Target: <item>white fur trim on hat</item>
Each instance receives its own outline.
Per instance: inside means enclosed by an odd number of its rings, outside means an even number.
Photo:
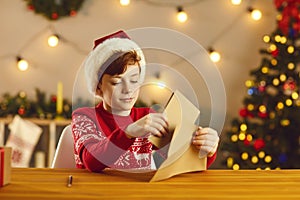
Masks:
[[[84,65],[85,69],[85,73],[87,85],[89,92],[96,96],[96,88],[99,81],[98,78],[99,72],[104,63],[112,56],[116,53],[121,52],[126,52],[134,50],[136,51],[138,55],[141,59],[139,63],[140,63],[141,70],[140,77],[140,82],[144,82],[145,72],[145,64],[146,64],[144,55],[142,51],[138,45],[136,43],[129,39],[125,38],[111,38],[106,40],[102,43],[95,47],[89,54],[85,61]]]

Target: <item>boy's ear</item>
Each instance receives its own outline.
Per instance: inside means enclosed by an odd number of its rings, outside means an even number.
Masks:
[[[103,91],[102,93],[101,84],[98,84],[96,90],[96,95],[100,96],[101,98],[103,93]]]

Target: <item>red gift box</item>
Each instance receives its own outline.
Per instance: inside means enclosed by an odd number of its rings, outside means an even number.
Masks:
[[[10,147],[0,147],[0,187],[1,187],[10,183],[11,177],[11,156],[12,148]]]

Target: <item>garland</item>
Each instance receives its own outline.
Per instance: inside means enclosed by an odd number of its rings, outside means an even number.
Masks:
[[[0,117],[6,117],[13,116],[17,114],[23,117],[45,119],[50,119],[61,118],[70,119],[72,115],[72,111],[80,107],[95,106],[92,102],[78,98],[75,102],[71,102],[71,101],[67,99],[63,99],[63,108],[62,113],[58,114],[56,105],[57,101],[57,95],[50,95],[47,97],[46,93],[41,91],[40,89],[36,88],[34,93],[36,94],[35,99],[28,98],[26,92],[21,91],[14,95],[8,93],[4,93],[0,98]],[[141,100],[139,98],[134,107],[143,107],[150,106]]]
[[[17,114],[23,117],[37,118],[44,119],[53,119],[58,117],[67,119],[71,118],[72,110],[72,105],[71,101],[67,99],[63,99],[63,109],[61,114],[57,114],[56,109],[56,105],[57,99],[56,95],[50,95],[48,98],[45,93],[38,89],[36,89],[36,98],[32,99],[28,98],[26,92],[21,91],[14,95],[8,93],[4,93],[0,98],[0,117],[4,117],[13,116]],[[89,103],[85,102],[80,99],[78,99],[75,106],[80,107],[89,105]]]
[[[27,2],[27,6],[29,10],[34,11],[35,13],[43,15],[45,17],[50,20],[57,20],[63,17],[68,16],[66,17],[71,16],[71,17],[76,16],[77,12],[81,7],[84,1],[85,0],[23,0]]]

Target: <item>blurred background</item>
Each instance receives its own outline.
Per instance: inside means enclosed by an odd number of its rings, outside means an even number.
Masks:
[[[64,119],[69,119],[72,106],[88,105],[91,97],[86,91],[81,64],[93,46],[93,41],[98,38],[121,29],[133,34],[135,30],[149,27],[162,28],[178,32],[193,40],[201,46],[206,57],[212,59],[210,65],[216,68],[223,82],[226,95],[224,104],[226,108],[224,127],[220,138],[231,125],[231,120],[239,114],[243,104],[243,99],[247,92],[245,83],[250,77],[250,71],[257,68],[263,60],[259,50],[268,46],[262,38],[277,29],[278,12],[273,1],[269,0],[135,0],[128,1],[112,0],[72,0],[68,1],[58,0],[31,1],[27,0],[1,0],[0,17],[1,30],[0,45],[0,64],[1,68],[0,89],[2,104],[0,117],[5,118],[18,114],[28,117],[35,117],[45,119],[53,119],[57,113],[58,100],[62,104],[59,112]],[[164,104],[174,88],[180,89],[193,103],[198,104],[201,111],[200,123],[204,126],[209,125],[211,114],[211,95],[204,80],[187,61],[189,57],[182,58],[169,52],[155,49],[145,49],[146,60],[149,64],[147,71],[147,80],[154,84],[143,85],[140,101],[140,105]],[[20,101],[28,101],[32,98],[35,109],[32,115],[29,107],[20,106]],[[10,111],[2,102],[16,100],[11,106],[15,108]],[[49,36],[55,36],[58,44],[48,44]],[[217,161],[213,167],[218,168],[222,167],[221,161]],[[22,67],[18,66],[18,62],[22,60],[26,62]],[[178,20],[178,14],[184,11],[185,15]],[[184,79],[180,80],[179,75],[183,75]],[[174,40],[174,46],[180,43]],[[156,42],[162,39],[158,37]]]

